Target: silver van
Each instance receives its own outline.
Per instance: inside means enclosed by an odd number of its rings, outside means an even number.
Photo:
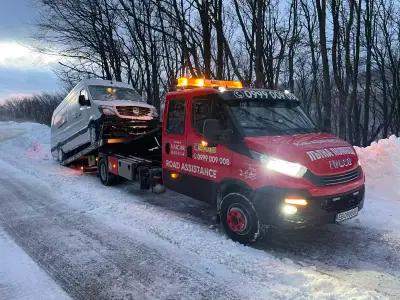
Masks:
[[[159,121],[157,111],[154,107],[144,102],[140,95],[129,85],[119,82],[97,79],[90,79],[79,82],[55,110],[52,117],[51,130],[51,151],[54,158],[61,162],[67,157],[78,152],[86,147],[96,144],[99,139],[113,139],[134,137],[143,134],[156,127]]]

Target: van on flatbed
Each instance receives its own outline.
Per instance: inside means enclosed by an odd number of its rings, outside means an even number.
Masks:
[[[228,236],[235,240],[245,244],[253,242],[271,228],[295,228],[342,222],[356,216],[363,207],[365,178],[355,150],[350,144],[329,133],[321,132],[301,108],[299,100],[292,94],[286,91],[243,88],[240,82],[206,80],[202,79],[179,78],[176,90],[169,92],[166,97],[162,128],[135,141],[101,148],[97,157],[98,173],[103,184],[109,185],[119,178],[139,181],[141,188],[157,190],[162,184],[172,190],[209,203],[213,207]]]
[[[67,164],[96,149],[106,143],[116,143],[145,134],[158,126],[158,114],[155,108],[145,102],[142,98],[130,85],[119,82],[97,79],[87,79],[78,83],[55,110],[52,117],[51,130],[51,150],[53,157],[63,164]]]

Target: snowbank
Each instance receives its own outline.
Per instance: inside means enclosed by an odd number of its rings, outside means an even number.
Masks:
[[[400,138],[393,135],[386,139],[382,139],[377,142],[373,142],[370,146],[363,148],[355,147],[360,159],[360,161],[366,177],[366,196],[365,207],[361,214],[362,217],[357,220],[369,227],[396,232],[400,237],[400,220],[398,216],[400,208],[399,206],[400,200]]]
[[[373,186],[374,188],[381,187],[382,182],[393,183],[400,183],[400,139],[393,135],[391,137],[374,142],[369,146],[365,148],[356,147],[356,150],[359,157],[366,176],[367,184]]]

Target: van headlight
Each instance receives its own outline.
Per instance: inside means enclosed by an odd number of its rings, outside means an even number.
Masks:
[[[307,172],[307,168],[300,164],[287,161],[270,156],[253,151],[251,151],[251,154],[254,159],[260,160],[263,165],[269,170],[273,171],[289,176],[298,178],[303,177],[306,172]]]
[[[151,109],[151,113],[152,117],[157,118],[158,117],[158,113],[156,108],[152,107]]]
[[[103,105],[99,106],[99,109],[102,114],[107,115],[115,115],[115,112],[113,106],[112,106]]]

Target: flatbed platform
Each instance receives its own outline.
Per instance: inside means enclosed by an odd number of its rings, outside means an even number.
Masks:
[[[125,138],[120,138],[102,139],[85,147],[67,158],[60,164],[66,166],[88,155],[98,155],[99,152],[110,154],[118,154],[124,156],[144,156],[161,162],[161,128],[158,127],[140,136]]]

